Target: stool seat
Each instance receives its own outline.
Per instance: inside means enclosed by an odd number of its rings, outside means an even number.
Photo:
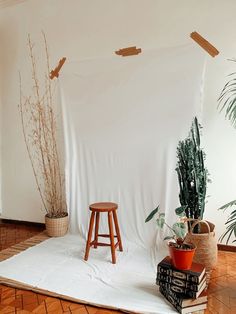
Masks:
[[[109,202],[99,202],[101,203],[96,203],[89,205],[89,209],[92,211],[105,212],[113,211],[117,209],[118,207],[119,206],[115,203]]]
[[[118,224],[118,220],[116,211],[118,207],[117,203],[107,202],[99,202],[101,203],[96,203],[89,205],[90,212],[92,211],[90,219],[88,234],[87,238],[86,249],[84,258],[87,262],[91,245],[96,249],[99,246],[111,246],[112,262],[114,265],[116,262],[115,250],[118,246],[120,251],[124,251],[123,250],[120,233]],[[98,234],[99,229],[100,213],[102,213],[107,211],[108,217],[109,234]],[[98,242],[98,237],[110,238],[110,243],[106,243]],[[93,231],[94,221],[95,219],[95,230],[94,239],[95,240],[91,241]],[[113,221],[115,227],[116,235],[114,235],[113,226]],[[117,242],[115,244],[115,238],[117,238]]]

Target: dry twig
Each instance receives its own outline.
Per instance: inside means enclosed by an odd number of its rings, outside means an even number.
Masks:
[[[50,67],[48,47],[45,34],[43,34],[46,57],[46,66],[45,81],[43,87],[38,77],[37,65],[34,53],[34,46],[31,41],[30,36],[28,38],[28,44],[31,64],[32,76],[32,84],[31,93],[28,97],[23,95],[21,77],[20,78],[20,103],[19,107],[24,139],[38,190],[44,207],[49,217],[63,217],[66,213],[66,206],[64,192],[64,175],[61,170],[59,154],[57,145],[56,134],[57,129],[55,113],[55,106],[53,94],[53,86],[55,83],[50,80]]]

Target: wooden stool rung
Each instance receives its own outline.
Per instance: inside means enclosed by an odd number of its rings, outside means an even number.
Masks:
[[[111,246],[111,244],[110,243],[106,243],[98,242],[94,240],[95,241],[93,241],[88,245],[92,246],[94,245],[101,246]],[[116,249],[119,245],[119,241],[117,241],[116,245],[115,243],[115,247]]]
[[[110,235],[106,234],[98,234],[99,237],[103,237],[110,238]],[[114,235],[114,237],[117,237],[117,235]]]
[[[104,243],[93,241],[90,243],[90,246],[96,245],[99,246],[112,246],[108,243]]]

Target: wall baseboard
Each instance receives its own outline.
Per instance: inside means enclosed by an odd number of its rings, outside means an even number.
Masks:
[[[16,220],[0,218],[0,224],[13,224],[29,226],[36,227],[45,228],[45,223],[32,222],[26,221]]]
[[[216,245],[218,246],[218,250],[223,251],[236,252],[236,246],[221,244]]]
[[[16,220],[0,218],[0,225],[3,224],[14,224],[30,226],[34,227],[45,228],[45,223],[32,222],[26,221]],[[221,244],[217,244],[218,248],[218,250],[222,251],[235,252],[236,252],[236,246],[230,245]]]

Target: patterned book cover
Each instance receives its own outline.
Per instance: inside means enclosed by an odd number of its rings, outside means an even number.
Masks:
[[[163,288],[160,285],[160,289],[159,287],[161,293],[174,307],[179,313],[184,314],[191,313],[196,311],[200,311],[206,309],[207,307],[207,302],[204,302],[199,304],[195,304],[189,305],[185,307],[183,307],[176,302],[176,301],[172,296],[167,289]]]
[[[192,263],[192,266],[190,270],[179,270],[175,269],[171,263],[171,258],[167,255],[157,266],[157,273],[158,273],[174,277],[180,279],[184,280],[198,284],[200,283],[206,272],[205,268],[203,265],[196,263]]]
[[[178,286],[173,285],[169,283],[160,281],[158,286],[166,290],[174,292],[178,294],[183,294],[189,297],[190,298],[198,298],[201,293],[206,287],[206,280],[203,280],[201,285],[199,289],[199,291],[192,291],[186,288]]]
[[[184,294],[180,293],[177,293],[171,290],[169,290],[168,293],[169,295],[172,299],[177,305],[183,308],[184,307],[191,306],[207,302],[207,293],[204,289],[203,293],[202,291],[198,298],[190,298]],[[160,286],[160,292],[164,290],[166,290],[165,287]]]
[[[201,284],[203,280],[206,280],[206,276],[203,277],[201,282],[199,284],[189,281],[188,281],[171,276],[161,273],[157,273],[156,284],[159,285],[159,281],[166,282],[176,286],[182,287],[190,290],[198,292],[201,287]]]

